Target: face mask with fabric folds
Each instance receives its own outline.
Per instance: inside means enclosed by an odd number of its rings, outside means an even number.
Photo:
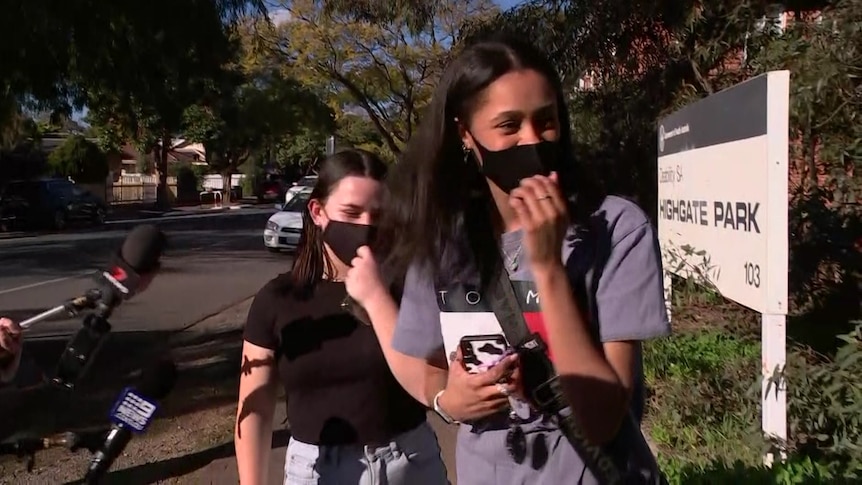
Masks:
[[[521,180],[537,175],[548,175],[557,168],[559,158],[559,143],[555,141],[542,141],[538,143],[529,145],[517,145],[498,151],[491,151],[474,140],[474,143],[482,158],[481,173],[507,194],[519,186]]]
[[[376,226],[330,220],[322,234],[323,240],[330,247],[337,258],[346,265],[350,265],[351,261],[356,255],[358,249],[362,246],[370,244],[373,239],[376,230]]]

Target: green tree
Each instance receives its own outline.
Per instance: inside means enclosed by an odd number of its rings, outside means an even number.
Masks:
[[[185,109],[198,102],[211,85],[223,75],[223,66],[235,56],[236,47],[229,37],[216,5],[206,2],[188,2],[185,8],[170,9],[173,13],[169,16],[161,15],[165,11],[149,6],[136,19],[136,24],[121,25],[117,33],[117,41],[125,44],[129,52],[139,58],[146,71],[128,66],[128,71],[118,70],[113,74],[89,80],[87,84],[87,101],[91,123],[105,128],[104,133],[116,137],[103,143],[114,148],[124,140],[132,140],[141,153],[152,153],[159,179],[157,197],[159,206],[167,206],[169,202],[167,186],[167,159],[175,136],[181,131]],[[204,37],[210,40],[205,48],[201,42]]]
[[[274,160],[283,173],[294,176],[303,176],[313,173],[325,156],[326,140],[329,135],[330,131],[305,127],[292,136],[283,138],[275,145]]]
[[[8,40],[0,45],[0,57],[5,68],[0,72],[0,96],[68,113],[74,107],[86,102],[86,92],[92,81],[99,83],[105,79],[118,78],[118,83],[128,88],[122,91],[129,94],[134,92],[128,81],[135,79],[119,75],[131,72],[138,74],[145,73],[159,62],[152,63],[163,53],[146,51],[148,38],[137,35],[147,31],[163,38],[168,30],[195,32],[195,23],[174,23],[172,19],[186,20],[184,12],[198,12],[203,9],[216,10],[221,20],[228,25],[235,23],[238,18],[250,14],[264,14],[265,6],[263,0],[216,0],[209,2],[190,0],[141,2],[105,2],[98,0],[78,0],[74,2],[58,2],[51,0],[7,0],[3,10],[14,14],[0,16],[0,29]],[[195,48],[205,50],[210,39],[200,35],[192,42]],[[9,111],[0,111],[0,129],[7,124]],[[161,32],[152,28],[161,24]]]
[[[611,0],[590,1],[584,0],[535,0],[503,13],[490,22],[471,22],[464,28],[464,40],[493,31],[511,31],[530,38],[553,59],[569,92],[575,142],[580,149],[579,159],[587,161],[602,174],[610,189],[636,197],[644,207],[652,210],[656,207],[654,186],[656,145],[655,122],[661,116],[690,102],[746,79],[755,72],[749,62],[752,56],[775,37],[774,31],[759,27],[775,2],[763,0],[724,0],[712,2],[640,1],[622,4]],[[825,2],[806,2],[812,5]]]
[[[109,166],[107,157],[96,144],[79,135],[75,135],[68,138],[48,156],[48,165],[55,175],[66,177],[70,177],[75,181],[81,183],[104,183],[109,172]]]
[[[280,4],[291,13],[290,20],[275,26],[274,32],[262,27],[261,32],[275,56],[288,66],[298,79],[319,92],[328,93],[330,105],[337,109],[356,107],[362,110],[378,132],[387,150],[397,155],[406,141],[411,136],[446,60],[449,50],[463,22],[468,18],[492,13],[496,10],[491,0],[472,0],[465,2],[446,1],[438,5],[433,11],[433,22],[418,22],[408,8],[380,18],[369,20],[353,12],[331,8],[326,3],[312,0],[297,0]]]
[[[0,26],[11,41],[0,46],[0,54],[5,66],[0,75],[0,94],[19,103],[28,102],[39,107],[69,113],[73,107],[89,106],[91,121],[106,128],[99,131],[106,135],[105,148],[115,148],[124,141],[132,140],[148,151],[159,145],[157,164],[161,177],[160,202],[166,202],[165,180],[167,152],[171,145],[165,142],[179,129],[184,108],[194,102],[203,85],[220,70],[231,54],[228,36],[240,18],[246,15],[263,14],[265,9],[262,0],[155,0],[151,2],[104,2],[93,0],[60,3],[47,0],[13,0],[3,8],[16,14],[2,16]],[[0,130],[8,124],[10,110],[0,110]]]
[[[227,191],[231,175],[254,154],[268,150],[274,143],[285,139],[294,144],[294,138],[302,138],[307,131],[328,132],[334,129],[333,115],[330,109],[314,94],[295,81],[285,77],[278,72],[256,72],[237,76],[225,88],[214,93],[209,103],[194,105],[186,109],[184,134],[190,139],[204,144],[211,169],[221,174]]]
[[[6,151],[13,150],[21,143],[29,139],[32,140],[38,139],[39,133],[39,126],[31,117],[26,114],[19,103],[12,97],[5,97],[0,96],[0,116],[5,120],[5,124],[0,124],[0,151]]]
[[[337,120],[337,127],[335,135],[336,139],[336,143],[338,147],[347,146],[365,149],[379,154],[382,156],[387,157],[390,153],[387,149],[380,134],[368,118],[362,114],[344,113]]]

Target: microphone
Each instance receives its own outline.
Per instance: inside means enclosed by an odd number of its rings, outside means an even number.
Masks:
[[[95,311],[85,316],[82,327],[70,340],[60,357],[54,375],[51,379],[52,383],[70,390],[74,389],[77,381],[86,373],[111,329],[108,319],[115,308],[138,292],[144,290],[159,268],[159,260],[166,243],[165,235],[155,225],[142,225],[134,228],[125,239],[120,249],[112,258],[112,263],[107,270],[97,275],[97,287],[61,306],[43,313],[21,323],[21,327],[27,327],[60,311],[72,309],[74,315],[79,309],[90,308]]]
[[[104,319],[108,318],[114,309],[123,301],[129,299],[139,290],[146,289],[144,284],[159,269],[159,260],[166,243],[165,235],[155,225],[142,225],[136,227],[128,234],[121,247],[112,257],[108,270],[102,271],[96,276],[97,287],[89,290],[84,294],[19,323],[23,329],[62,313],[67,313],[73,316],[83,309],[97,308]]]
[[[170,360],[165,360],[144,372],[140,386],[136,389],[129,387],[124,389],[112,407],[110,418],[114,423],[102,445],[94,454],[83,483],[98,484],[116,459],[123,451],[131,439],[132,435],[144,432],[153,419],[158,407],[158,401],[166,396],[177,382],[177,366]]]

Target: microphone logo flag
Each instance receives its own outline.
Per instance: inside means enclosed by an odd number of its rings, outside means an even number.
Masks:
[[[118,266],[115,266],[115,267],[111,269],[111,276],[113,276],[116,280],[121,281],[125,281],[128,277],[126,271],[122,268]]]
[[[116,424],[129,428],[137,433],[143,432],[148,426],[152,420],[158,407],[155,402],[134,392],[133,388],[125,388],[111,410],[110,419]]]
[[[108,272],[103,272],[103,276],[120,291],[127,296],[130,292],[129,288],[128,288],[120,282],[123,281],[127,278],[119,279],[114,276],[114,275]],[[126,276],[125,274],[122,276]]]

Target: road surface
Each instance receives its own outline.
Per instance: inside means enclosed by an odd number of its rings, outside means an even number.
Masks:
[[[288,255],[268,253],[262,245],[262,228],[273,209],[264,209],[248,209],[204,216],[188,216],[158,222],[168,237],[169,246],[162,260],[163,269],[147,291],[124,303],[111,318],[114,332],[169,331],[182,329],[188,325],[252,295],[267,281],[290,267]],[[107,264],[110,253],[118,249],[129,230],[131,224],[113,224],[97,230],[0,240],[0,314],[20,320],[54,306],[91,288],[95,271]],[[80,328],[80,319],[61,318],[34,325],[27,333],[27,339],[43,337],[67,337]]]

